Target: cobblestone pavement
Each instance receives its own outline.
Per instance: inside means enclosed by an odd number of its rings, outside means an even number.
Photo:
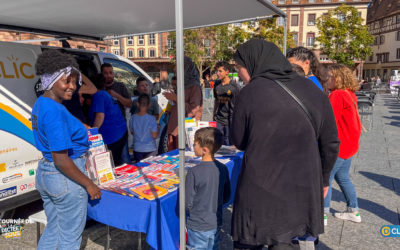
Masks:
[[[351,177],[356,188],[362,221],[362,223],[356,223],[339,220],[329,215],[325,234],[321,235],[317,249],[399,249],[400,238],[385,238],[380,235],[380,230],[383,225],[400,225],[400,103],[388,94],[377,95],[371,120],[371,124],[367,124],[369,131],[361,136],[359,153],[354,157],[351,170]],[[99,223],[89,221],[84,233],[82,249],[104,249],[106,238],[106,227]],[[36,243],[36,224],[26,225],[21,238],[9,239],[0,238],[0,249],[35,249]],[[111,227],[111,249],[138,249],[138,243],[139,233],[123,231]],[[232,242],[229,234],[230,230],[231,208],[224,210],[224,224],[222,232],[221,250],[232,249]],[[333,183],[332,212],[344,210],[346,206],[344,198],[338,186]],[[16,218],[25,218],[41,209],[39,203],[34,206],[29,205],[19,209],[16,214]],[[150,249],[145,242],[145,235],[141,233],[143,249]]]

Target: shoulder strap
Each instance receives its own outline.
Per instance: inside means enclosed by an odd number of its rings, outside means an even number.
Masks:
[[[318,138],[317,129],[317,127],[311,115],[308,110],[298,97],[288,88],[281,82],[278,80],[274,80],[274,82],[275,82],[287,92],[298,104],[301,107],[308,118],[310,122],[313,127],[315,134],[316,138]]]

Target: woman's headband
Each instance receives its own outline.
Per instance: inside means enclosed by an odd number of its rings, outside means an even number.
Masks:
[[[80,86],[82,83],[82,79],[80,71],[74,67],[68,66],[68,67],[61,69],[51,74],[44,74],[40,76],[41,82],[41,90],[50,90],[57,81],[64,75],[67,77],[69,77],[73,71],[77,71],[75,72],[78,73],[79,77],[79,81],[78,82]]]

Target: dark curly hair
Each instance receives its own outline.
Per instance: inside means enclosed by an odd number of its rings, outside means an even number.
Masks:
[[[65,68],[69,66],[76,67],[74,68],[79,69],[79,66],[75,59],[72,55],[66,54],[54,49],[48,49],[50,50],[45,50],[38,58],[35,65],[36,73],[37,75],[50,74],[51,74],[61,69]]]

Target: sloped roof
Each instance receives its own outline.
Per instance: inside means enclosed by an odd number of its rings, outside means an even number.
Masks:
[[[368,8],[367,17],[367,23],[368,23],[396,14],[400,13],[400,0],[373,0],[369,6]]]

